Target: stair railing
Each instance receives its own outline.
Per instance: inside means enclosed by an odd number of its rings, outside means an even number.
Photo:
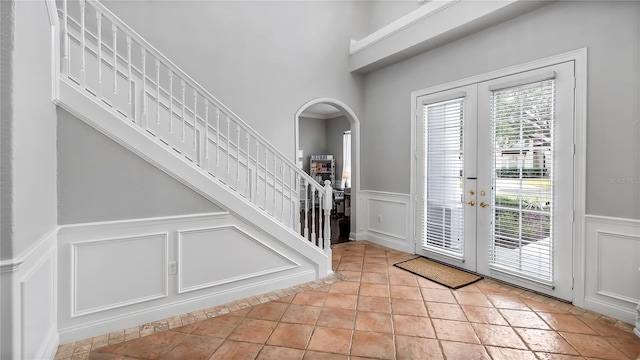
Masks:
[[[59,80],[73,87],[112,113],[115,117],[155,140],[169,151],[178,154],[192,166],[237,194],[243,199],[325,251],[329,251],[330,213],[333,198],[330,182],[321,185],[298,167],[234,113],[99,2],[94,0],[57,0],[59,40]]]

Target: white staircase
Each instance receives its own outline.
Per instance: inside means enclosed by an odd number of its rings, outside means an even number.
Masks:
[[[224,105],[96,0],[56,1],[59,23],[54,26],[55,63],[54,99],[58,105],[226,210],[234,223],[240,223],[264,233],[265,239],[250,237],[270,250],[283,247],[312,264],[315,279],[331,274],[329,215],[332,203],[332,189],[328,183],[323,187],[305,173]],[[66,338],[62,329],[62,342],[73,340],[82,334],[117,328],[161,315],[174,314],[183,307],[142,317],[130,315],[119,306],[96,306],[97,311],[85,311],[88,316],[83,322],[84,311],[65,313],[69,304],[82,297],[73,292],[70,300],[61,296],[61,327],[70,329]],[[74,257],[83,240],[74,229],[62,229],[60,237],[60,276],[73,279],[70,283],[61,282],[60,291],[78,292],[73,273],[76,259],[67,257],[71,246]],[[198,297],[208,296],[220,290],[213,286],[198,288]],[[106,308],[105,319],[110,317],[107,326],[91,327],[103,320],[94,314],[102,309]],[[117,316],[128,320],[124,322],[113,321],[113,308],[119,308]],[[184,295],[178,288],[175,301],[184,303]],[[137,302],[131,313],[142,313]],[[171,307],[171,301],[163,300],[162,306]],[[282,286],[276,281],[271,281],[273,287]],[[266,286],[255,287],[263,292]],[[95,230],[81,230],[87,234]],[[225,250],[222,242],[220,252]]]

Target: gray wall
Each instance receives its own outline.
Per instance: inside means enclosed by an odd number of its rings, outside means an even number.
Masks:
[[[331,154],[335,160],[335,178],[338,185],[340,184],[343,163],[342,156],[342,146],[343,132],[350,129],[350,124],[348,120],[344,115],[339,117],[328,119],[316,119],[300,117],[299,124],[299,145],[301,150],[303,150],[303,170],[309,174],[310,155]]]
[[[368,34],[372,33],[415,10],[428,2],[428,1],[423,2],[413,1],[399,1],[369,1]]]
[[[142,1],[110,1],[105,4],[120,17],[237,114],[292,160],[296,159],[294,137],[295,114],[304,104],[313,99],[327,97],[342,101],[358,115],[362,114],[362,83],[360,75],[351,75],[348,66],[349,40],[363,38],[367,29],[368,2],[353,1]]]
[[[9,1],[0,2],[0,259],[6,259],[2,253],[11,253],[12,220],[12,155],[12,147],[11,136],[13,124],[12,97],[11,91],[13,82],[12,76],[13,26],[13,13],[14,3]],[[0,341],[0,355],[2,346]],[[2,302],[2,297],[0,297],[0,305]]]
[[[16,1],[15,6],[15,27],[13,56],[11,60],[13,69],[11,84],[13,93],[7,105],[3,100],[3,122],[11,122],[11,133],[2,135],[11,137],[8,151],[2,155],[4,159],[10,158],[9,162],[2,162],[3,172],[8,171],[6,179],[10,181],[10,186],[2,191],[10,191],[9,204],[4,202],[7,198],[3,196],[2,212],[11,211],[10,224],[2,222],[3,228],[8,225],[10,229],[3,229],[2,250],[2,258],[7,259],[21,255],[35,243],[55,228],[57,223],[56,172],[56,139],[55,135],[56,119],[55,107],[51,100],[51,81],[50,26],[46,7],[43,1],[32,2]],[[4,110],[5,105],[12,111],[8,115]],[[9,79],[4,77],[10,74],[3,74],[3,83]],[[12,91],[5,88],[3,84],[3,91]]]
[[[303,153],[303,161],[302,168],[305,172],[309,173],[310,162],[309,157],[312,155],[325,154],[329,154],[327,148],[327,141],[326,120],[300,117],[299,122],[299,146]]]
[[[587,150],[587,167],[586,212],[590,214],[640,219],[640,165],[639,92],[640,72],[639,50],[640,40],[640,2],[557,2],[454,42],[367,75],[365,82],[365,119],[362,124],[361,160],[362,164],[362,189],[406,193],[410,192],[410,92],[416,90],[581,48],[588,47]],[[378,171],[382,162],[385,168],[384,172]]]
[[[327,153],[334,155],[336,168],[335,173],[337,186],[341,185],[343,166],[343,132],[350,130],[350,124],[348,119],[344,116],[338,117],[326,120],[327,146]]]
[[[59,224],[68,224],[192,214],[219,211],[219,207],[168,175],[67,112],[59,108],[58,113],[58,172]]]

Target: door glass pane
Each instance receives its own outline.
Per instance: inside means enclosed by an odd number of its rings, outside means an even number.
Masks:
[[[553,205],[554,111],[554,80],[549,80],[500,90],[492,92],[491,108],[492,124],[492,185],[494,189],[492,238],[490,256],[490,264],[494,267],[537,281],[548,283],[553,281],[553,240],[552,227]]]
[[[422,230],[423,234],[423,246],[428,249],[449,253],[458,257],[463,256],[464,234],[464,219],[462,199],[464,186],[463,177],[463,98],[424,105],[424,152],[425,156],[424,173],[424,194]]]

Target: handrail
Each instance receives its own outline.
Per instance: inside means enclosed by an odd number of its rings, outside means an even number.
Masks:
[[[165,56],[151,44],[102,4],[96,0],[84,0],[90,3],[102,12],[103,16],[107,15],[111,21],[116,23],[118,28],[122,30],[146,49],[148,55],[150,53],[155,57],[164,65],[172,69],[174,74],[197,89],[201,93],[210,99],[210,101],[214,102],[219,109],[227,114],[246,131],[250,133],[254,137],[260,140],[260,143],[269,148],[269,151],[290,162],[285,155],[268,141],[248,124],[190,76],[181,69]],[[300,175],[310,182],[317,184],[308,174],[303,171],[299,171]],[[321,191],[322,186],[318,184],[316,188]]]
[[[62,9],[57,9],[61,20],[57,32],[62,31],[62,42],[60,52],[59,80],[69,84],[148,136],[157,140],[170,151],[178,153],[195,168],[218,180],[230,190],[239,194],[250,203],[323,249],[328,249],[329,213],[332,206],[332,192],[330,184],[320,185],[243,120],[97,0],[62,0]],[[316,216],[316,201],[325,214],[319,222]]]

